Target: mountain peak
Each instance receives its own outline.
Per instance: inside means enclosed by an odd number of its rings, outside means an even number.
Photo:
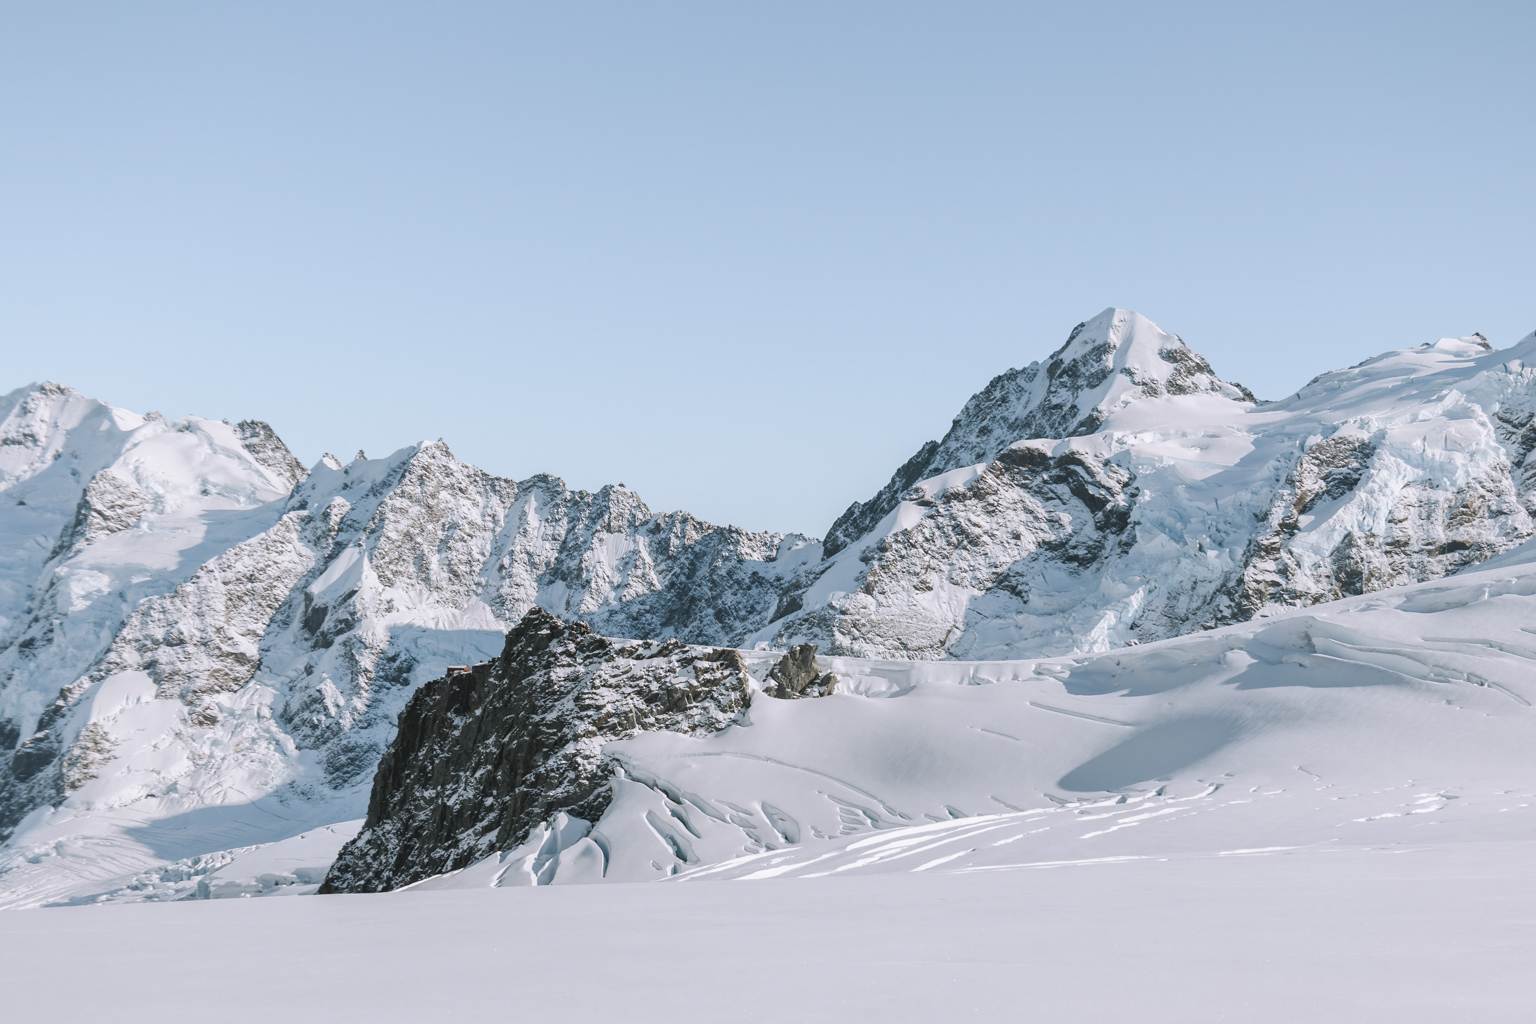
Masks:
[[[1121,356],[1118,362],[1134,355],[1146,359],[1155,358],[1158,352],[1172,344],[1183,344],[1181,339],[1165,331],[1151,319],[1131,309],[1111,306],[1075,326],[1053,357],[1072,357],[1099,345],[1106,345]]]
[[[1077,325],[1069,334],[1067,339],[1053,356],[1072,358],[1100,345],[1107,345],[1114,351],[1136,347],[1145,349],[1159,337],[1169,336],[1149,318],[1133,310],[1111,306]]]
[[[1110,306],[1092,318],[1077,325],[1062,346],[1046,361],[1045,376],[1051,382],[1063,377],[1077,378],[1063,381],[1080,393],[1077,405],[1086,417],[1096,411],[1102,415],[1136,397],[1213,393],[1236,400],[1253,401],[1251,392],[1217,377],[1207,360],[1188,346],[1180,336],[1166,331],[1137,311]],[[1092,397],[1091,409],[1082,399]]]
[[[19,397],[23,398],[35,394],[47,397],[61,397],[78,394],[76,390],[64,384],[46,379],[45,381],[36,381],[16,389],[5,397]]]
[[[46,470],[67,449],[86,459],[73,467],[85,477],[111,462],[119,454],[124,435],[143,424],[143,417],[109,406],[58,383],[44,382],[24,386],[0,397],[0,491]]]
[[[913,484],[941,473],[990,460],[1017,441],[1045,438],[1066,438],[1098,432],[1113,413],[1138,400],[1206,394],[1249,404],[1255,399],[1247,389],[1220,379],[1204,358],[1148,318],[1132,310],[1110,306],[1092,318],[1077,325],[1049,358],[1000,374],[966,403],[941,441],[930,441],[900,468],[887,485],[870,500],[850,506],[827,533],[826,548],[830,555],[875,526]]]

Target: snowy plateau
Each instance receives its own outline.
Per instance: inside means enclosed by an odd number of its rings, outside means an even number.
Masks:
[[[1320,375],[1292,396],[1263,402],[1144,316],[1111,308],[1077,326],[1047,358],[993,378],[933,440],[816,538],[719,527],[682,512],[655,513],[624,486],[580,491],[551,476],[504,480],[459,461],[442,441],[305,468],[266,424],[138,415],[47,383],[0,396],[0,907],[0,1002],[7,1020],[171,1021],[507,1019],[740,1020],[1532,1021],[1536,1007],[1536,361],[1536,334],[1501,350],[1479,335],[1419,344]]]

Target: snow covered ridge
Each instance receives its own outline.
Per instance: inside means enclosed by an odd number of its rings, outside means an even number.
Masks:
[[[774,621],[752,638],[779,645],[810,640],[835,653],[864,657],[963,658],[1029,657],[1106,649],[1249,619],[1258,614],[1440,577],[1476,564],[1531,536],[1536,438],[1536,335],[1501,353],[1477,335],[1393,352],[1318,378],[1284,401],[1255,403],[1245,390],[1216,379],[1203,359],[1135,313],[1109,309],[1080,327],[1052,359],[999,377],[968,404],[943,440],[923,447],[876,497],[851,507],[828,535],[829,559],[793,584]]]
[[[459,462],[440,441],[345,465],[328,457],[305,473],[265,425],[136,415],[47,384],[0,397],[0,835],[0,893],[24,903],[113,891],[179,893],[185,879],[254,859],[230,852],[361,818],[374,769],[412,692],[449,666],[494,659],[509,628],[534,606],[607,634],[738,648],[816,643],[825,655],[881,659],[1052,658],[1093,653],[1468,570],[1531,536],[1531,451],[1536,448],[1534,338],[1499,353],[1477,336],[1397,351],[1321,377],[1282,402],[1256,403],[1181,342],[1133,312],[1110,309],[1079,326],[1050,359],[1000,376],[969,402],[945,438],[922,448],[881,493],[840,518],[828,541],[712,526],[684,513],[655,514],[624,487],[574,492],[553,476],[507,481]],[[900,691],[926,667],[849,662],[842,693]],[[292,880],[324,873],[307,852]]]
[[[535,603],[622,635],[682,635],[717,643],[767,619],[790,575],[820,551],[806,539],[711,526],[683,513],[654,514],[622,486],[575,492],[553,477],[502,480],[459,462],[440,441],[342,466],[329,457],[304,474],[265,425],[139,417],[45,384],[0,399],[0,711],[0,836],[36,808],[72,800],[103,811],[148,800],[172,809],[290,785],[343,793],[367,781],[411,689],[452,663],[481,660],[499,651],[504,631]]]
[[[783,659],[767,651],[740,654],[753,691],[743,712],[740,673],[723,659],[701,680],[696,650],[603,639],[533,621],[560,649],[550,663],[524,638],[507,646],[534,654],[532,683],[552,698],[525,722],[559,740],[539,748],[503,730],[518,719],[494,711],[479,679],[475,706],[435,717],[431,755],[385,762],[374,789],[402,798],[374,823],[410,826],[343,859],[347,871],[384,865],[404,879],[439,865],[451,870],[415,883],[412,891],[622,881],[948,872],[978,873],[1150,860],[1422,849],[1528,841],[1536,822],[1536,760],[1531,759],[1536,562],[1529,544],[1492,567],[1452,580],[1404,587],[1256,622],[1119,651],[1030,662],[882,662],[823,657],[819,668],[835,675],[834,693],[811,701],[764,699],[755,689]],[[312,892],[338,850],[357,831],[356,804],[267,796],[166,816],[138,806],[109,817],[68,807],[41,817],[14,844],[0,881],[7,902],[20,905]],[[670,704],[694,719],[630,724],[629,713]],[[555,812],[509,849],[540,809],[510,798],[519,789]],[[562,714],[563,703],[607,691],[582,713]],[[680,681],[699,708],[668,701]]]
[[[753,653],[734,663],[725,653],[611,644],[533,613],[515,632],[502,659],[456,689],[453,676],[422,691],[378,775],[364,835],[342,851],[327,883],[334,891],[370,891],[409,881],[418,890],[655,880],[751,879],[942,871],[976,873],[1127,861],[1527,841],[1536,825],[1536,760],[1528,756],[1535,722],[1536,574],[1528,549],[1509,567],[1357,598],[1258,622],[1098,655],[1030,662],[883,662],[821,658],[836,681],[821,700],[775,700],[753,683],[791,659]],[[730,670],[699,674],[699,659]],[[672,707],[669,718],[633,709]]]

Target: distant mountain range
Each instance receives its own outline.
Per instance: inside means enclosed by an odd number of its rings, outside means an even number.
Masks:
[[[0,892],[29,903],[132,888],[185,894],[185,880],[217,870],[226,851],[362,817],[376,770],[415,691],[451,667],[501,660],[507,632],[535,608],[604,636],[671,642],[668,680],[723,652],[815,644],[824,658],[902,661],[1043,659],[1090,655],[1463,572],[1516,547],[1536,532],[1536,334],[1501,352],[1478,334],[1396,351],[1320,376],[1283,401],[1259,401],[1172,335],[1133,311],[1110,308],[1076,327],[1049,358],[997,376],[965,405],[943,438],[924,445],[877,494],[851,505],[822,540],[712,525],[683,512],[655,513],[623,485],[576,492],[553,476],[503,480],[459,461],[440,440],[344,464],[329,455],[306,471],[267,425],[133,414],[49,383],[0,397],[0,838]],[[732,686],[762,687],[777,654],[748,659]],[[635,735],[606,722],[587,738]],[[359,864],[360,877],[397,877],[375,864]],[[282,822],[263,832],[245,807]],[[868,670],[891,687],[899,669]],[[527,821],[502,846],[528,838]]]

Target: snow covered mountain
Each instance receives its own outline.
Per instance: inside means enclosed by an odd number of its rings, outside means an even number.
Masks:
[[[555,477],[503,480],[458,461],[440,441],[345,465],[329,457],[305,472],[266,425],[133,415],[48,384],[0,397],[0,756],[0,903],[314,888],[367,809],[375,771],[414,692],[453,665],[495,661],[509,631],[534,607],[609,636],[740,649],[755,694],[784,647],[813,642],[840,683],[832,700],[789,703],[758,695],[747,712],[751,748],[699,761],[685,786],[640,755],[676,724],[660,719],[598,743],[624,766],[601,822],[614,831],[638,785],[649,821],[676,841],[627,839],[603,857],[605,877],[657,877],[800,839],[927,820],[1032,806],[995,785],[994,770],[910,734],[911,760],[950,767],[912,789],[847,781],[848,763],[722,773],[726,765],[769,765],[789,738],[762,724],[811,716],[849,716],[819,742],[889,761],[888,747],[862,747],[866,713],[813,709],[949,704],[920,682],[1031,679],[1132,657],[1125,647],[1468,571],[1531,537],[1536,416],[1536,336],[1500,353],[1477,335],[1394,352],[1321,377],[1282,402],[1261,402],[1139,314],[1113,308],[1080,325],[1052,357],[997,377],[878,494],[839,517],[825,541],[712,526],[684,513],[655,514],[623,486],[575,492]],[[1213,705],[1234,696],[1200,645],[1226,635],[1253,659],[1314,656],[1313,638],[1276,639],[1257,625],[1139,648],[1205,680]],[[554,878],[563,850],[597,826],[571,805],[532,827],[525,877]],[[955,726],[922,725],[969,751],[1001,712],[978,699]],[[1025,788],[1075,801],[1044,778],[1089,749],[1054,733],[1028,742],[1059,753]],[[731,828],[671,829],[685,793],[699,793]],[[809,778],[840,795],[836,820],[802,806]],[[1049,717],[1058,732],[1119,710]],[[704,780],[749,779],[716,801]],[[908,660],[989,659],[986,663],[907,665]],[[906,704],[861,698],[912,692]]]
[[[828,559],[781,603],[779,618],[754,638],[780,645],[809,640],[832,652],[866,657],[955,658],[1029,657],[1109,648],[1248,619],[1257,614],[1444,576],[1480,561],[1532,535],[1531,453],[1536,443],[1536,335],[1501,353],[1479,336],[1437,341],[1322,375],[1285,401],[1256,403],[1245,389],[1221,381],[1183,343],[1135,313],[1111,308],[1077,328],[1051,359],[1000,376],[969,402],[942,441],[924,446],[873,499],[850,507],[828,534]]]
[[[0,527],[7,541],[0,571],[0,743],[10,764],[0,775],[0,834],[36,808],[67,801],[101,810],[142,802],[172,810],[285,786],[341,792],[367,781],[410,689],[452,663],[478,660],[499,650],[505,629],[536,604],[615,633],[724,642],[766,618],[791,575],[820,552],[814,541],[711,526],[683,513],[654,514],[629,490],[572,491],[554,477],[502,480],[459,462],[440,441],[342,466],[329,457],[305,473],[265,425],[138,417],[49,384],[10,394],[0,406]]]
[[[645,880],[847,876],[886,872],[981,871],[1082,862],[1529,840],[1536,823],[1536,760],[1528,756],[1535,720],[1536,551],[1526,547],[1513,561],[1451,580],[1408,586],[1250,623],[1096,655],[1017,662],[910,662],[822,659],[838,680],[835,694],[809,702],[772,699],[755,682],[748,709],[721,730],[614,731],[604,748],[609,790],[588,821],[575,802],[476,864],[420,882],[415,888],[442,889]],[[437,730],[448,751],[434,767],[473,751],[481,764],[503,764],[517,744],[497,739],[475,709]],[[480,805],[468,781],[505,776],[471,770],[437,776],[434,793],[414,797],[423,811],[448,792]],[[380,774],[377,791],[410,798],[394,771]],[[747,655],[749,674],[760,683],[771,658]],[[370,862],[365,850],[344,851],[337,867]],[[387,829],[392,816],[370,814],[369,827]]]
[[[365,892],[408,884],[417,891],[667,880],[692,881],[940,872],[983,873],[1079,864],[1528,845],[1536,823],[1536,762],[1532,758],[1536,546],[1526,545],[1489,566],[1453,579],[1403,587],[1244,624],[1096,655],[1014,662],[925,662],[822,658],[817,671],[833,676],[832,693],[809,701],[774,697],[771,679],[786,656],[607,640],[534,611],[511,635],[498,661],[420,689],[376,778],[366,821],[305,828],[280,841],[192,857],[132,875],[55,887],[69,843],[39,844],[11,876],[22,893],[109,902],[312,891],[324,876],[331,891]],[[36,830],[35,838],[68,835],[74,824],[63,818]],[[276,834],[271,804],[245,815]],[[150,825],[141,841],[163,845],[171,830]]]

